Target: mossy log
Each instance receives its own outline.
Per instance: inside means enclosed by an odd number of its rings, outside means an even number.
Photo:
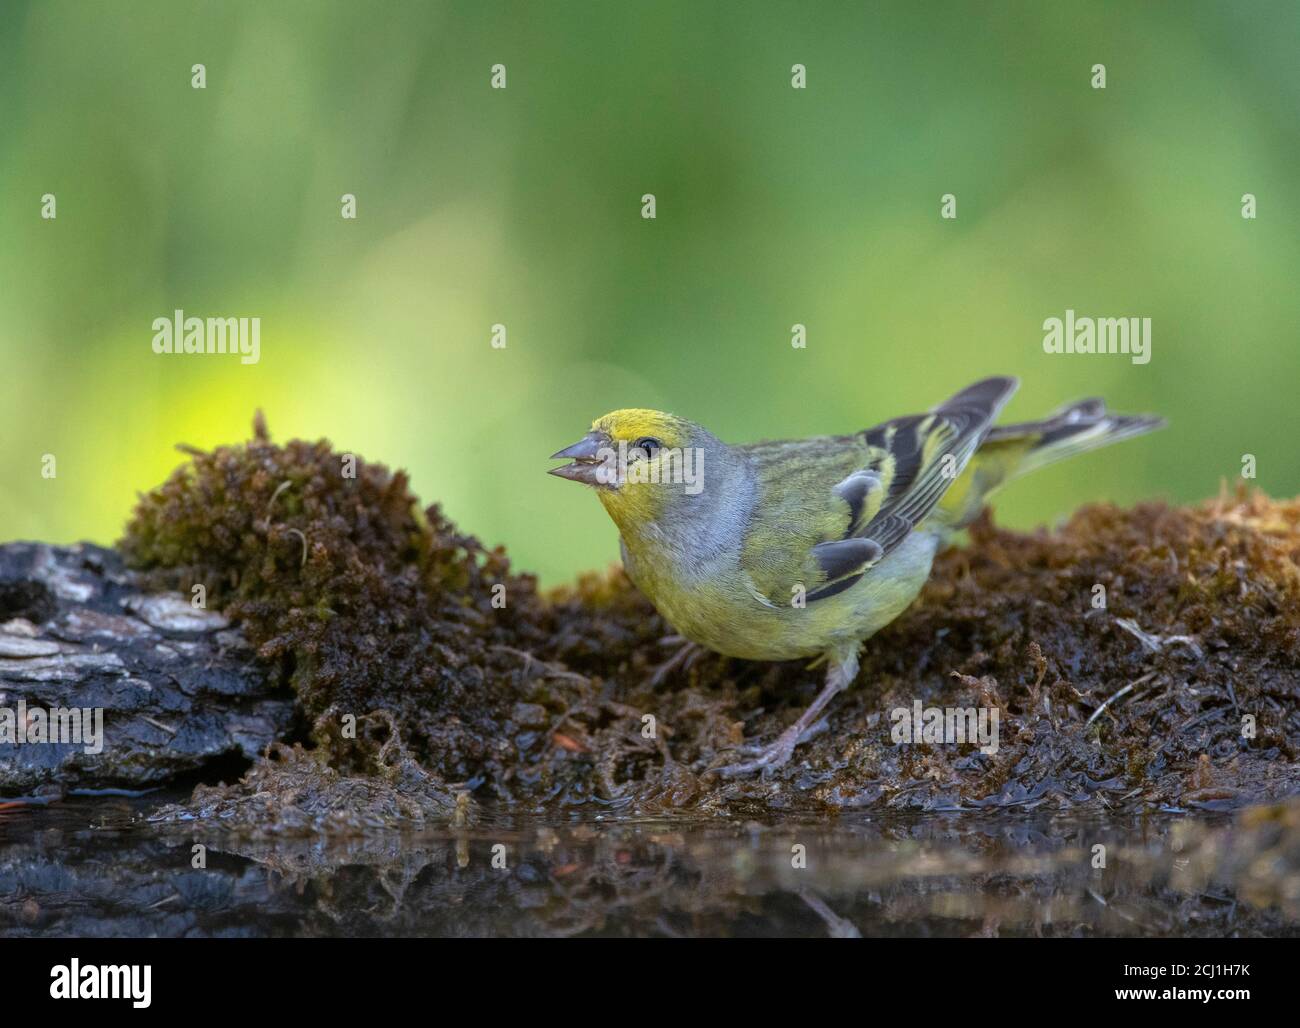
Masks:
[[[242,783],[203,789],[170,816],[254,827],[340,830],[397,820],[471,816],[481,802],[514,812],[565,809],[745,815],[777,810],[1222,809],[1300,793],[1300,505],[1239,491],[1196,506],[1083,507],[1053,532],[1012,533],[978,521],[967,546],[945,550],[915,605],[866,644],[857,683],[834,703],[823,729],[774,775],[726,779],[715,773],[747,741],[771,739],[817,691],[821,673],[798,662],[768,665],[708,655],[654,687],[650,671],[669,654],[660,643],[672,630],[617,569],[550,594],[410,493],[405,476],[317,442],[272,443],[260,421],[249,443],[197,452],[160,487],[144,495],[117,550],[16,545],[0,550],[0,690],[33,704],[106,707],[107,746],[94,758],[75,749],[0,747],[0,791],[158,783],[230,754],[259,758]],[[898,743],[894,716],[918,707],[997,710],[1002,734],[995,751],[970,741]],[[188,600],[200,586],[210,610],[196,612]]]

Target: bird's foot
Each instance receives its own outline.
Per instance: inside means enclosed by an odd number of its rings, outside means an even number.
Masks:
[[[679,649],[670,657],[654,669],[649,682],[652,687],[659,687],[670,673],[679,668],[685,672],[704,651],[702,647],[679,636],[669,636],[660,641],[663,645],[679,645]]]
[[[823,712],[832,699],[852,682],[857,670],[857,655],[855,649],[831,661],[825,685],[813,702],[788,729],[782,732],[775,742],[761,749],[749,760],[715,769],[723,777],[733,777],[758,771],[766,774],[788,763],[796,746],[827,728]]]
[[[828,727],[828,719],[824,717],[813,724],[805,726],[802,722],[797,722],[788,729],[774,742],[767,746],[752,744],[741,746],[739,752],[754,759],[716,769],[725,777],[737,776],[759,770],[768,771],[781,767],[789,761],[795,748],[820,734]]]
[[[779,768],[789,762],[795,748],[803,738],[805,731],[804,726],[797,723],[786,730],[770,745],[749,751],[754,753],[752,759],[714,769],[724,777],[735,777],[760,771],[766,774]]]
[[[829,722],[828,717],[823,717],[814,724],[803,729],[795,742],[795,747],[809,741],[827,729]],[[757,756],[774,747],[764,746],[758,743],[750,743],[739,746],[738,751],[746,756]]]

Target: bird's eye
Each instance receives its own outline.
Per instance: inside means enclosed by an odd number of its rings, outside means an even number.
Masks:
[[[633,444],[633,448],[641,450],[647,458],[652,457],[658,452],[662,445],[660,441],[651,437],[642,437]]]

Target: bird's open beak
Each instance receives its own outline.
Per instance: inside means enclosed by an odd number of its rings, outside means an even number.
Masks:
[[[611,437],[606,432],[592,431],[572,445],[553,454],[551,459],[568,459],[573,463],[550,469],[549,473],[559,477],[589,485],[614,485],[613,480],[609,473],[613,449]]]

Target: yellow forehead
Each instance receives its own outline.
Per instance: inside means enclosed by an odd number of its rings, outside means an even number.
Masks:
[[[677,427],[681,424],[680,420],[668,414],[656,410],[631,408],[610,412],[593,422],[592,429],[607,432],[612,438],[631,442],[643,437],[655,438],[668,445],[677,443]]]

